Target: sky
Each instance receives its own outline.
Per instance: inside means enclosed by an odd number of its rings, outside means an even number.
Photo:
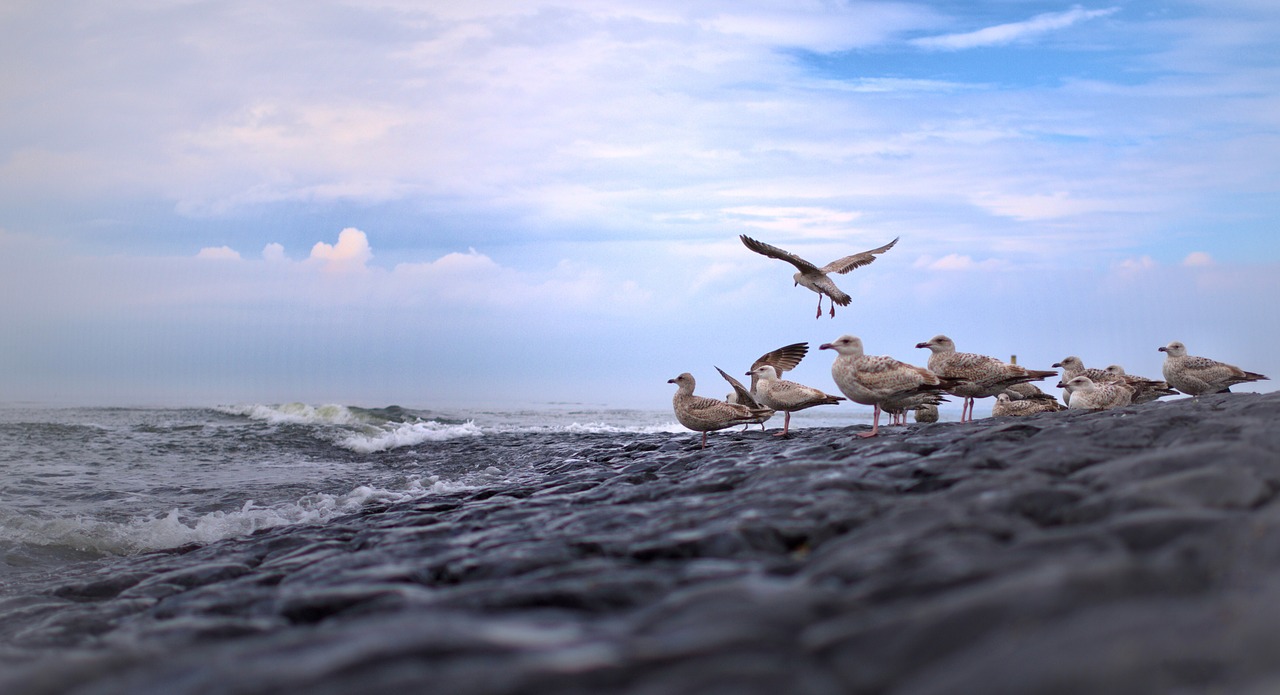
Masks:
[[[786,0],[472,0],[468,1],[9,0],[0,12],[0,403],[71,405],[201,405],[296,402],[428,408],[570,406],[667,409],[678,373],[692,372],[704,396],[729,392],[714,367],[741,374],[764,351],[806,340],[812,353],[789,377],[834,392],[830,353],[816,347],[845,333],[862,337],[868,351],[923,365],[929,354],[913,345],[945,333],[963,350],[1043,369],[1067,356],[1157,377],[1167,342],[1280,379],[1280,42],[1280,5],[1271,0],[879,2]],[[854,302],[816,320],[817,295],[792,283],[793,267],[746,250],[742,233],[821,263],[901,239],[874,263],[835,279]]]

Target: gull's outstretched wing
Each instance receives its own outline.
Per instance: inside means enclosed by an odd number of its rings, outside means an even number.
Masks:
[[[747,248],[757,253],[790,263],[800,271],[806,273],[816,273],[821,272],[817,267],[808,261],[796,255],[766,243],[758,241],[744,235],[740,235],[740,239]]]
[[[877,256],[893,247],[900,238],[896,238],[886,245],[870,250],[844,257],[833,261],[820,269],[824,274],[833,272],[844,274],[856,268],[869,264],[875,260]]]

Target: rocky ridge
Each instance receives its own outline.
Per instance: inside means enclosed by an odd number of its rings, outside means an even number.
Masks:
[[[859,439],[854,428],[797,430],[785,440],[757,430],[716,432],[702,451],[696,435],[511,435],[438,446],[433,456],[474,457],[484,465],[518,461],[531,472],[484,487],[368,509],[324,525],[268,529],[243,539],[85,565],[51,578],[37,594],[0,597],[0,691],[8,693],[339,693],[417,691],[460,693],[1039,693],[1274,692],[1280,689],[1280,461],[1280,393],[1214,395],[1090,413],[1080,411],[883,429],[879,438]]]

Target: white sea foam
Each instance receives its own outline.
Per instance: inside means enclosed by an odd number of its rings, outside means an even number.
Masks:
[[[333,404],[314,406],[302,403],[291,403],[280,405],[264,405],[258,404],[227,406],[219,406],[216,410],[225,414],[245,417],[274,424],[352,425],[366,424],[364,420],[346,406]]]
[[[426,478],[410,477],[403,489],[391,490],[370,486],[360,486],[343,495],[317,493],[306,496],[293,503],[261,507],[250,501],[234,511],[219,511],[193,516],[176,509],[164,514],[118,522],[84,518],[39,518],[19,513],[0,510],[0,540],[47,546],[59,546],[98,553],[124,555],[176,547],[190,543],[205,544],[224,539],[246,535],[260,529],[289,525],[326,522],[335,517],[354,512],[371,503],[394,503],[429,495],[472,489],[470,485],[430,476]]]
[[[635,434],[678,433],[687,431],[674,421],[640,424],[614,424],[602,421],[579,422],[554,411],[475,412],[448,423],[436,419],[412,418],[406,421],[388,420],[374,413],[339,405],[311,406],[300,402],[281,405],[241,405],[219,407],[218,412],[273,424],[294,424],[311,425],[323,428],[321,436],[348,450],[364,454],[380,452],[427,443],[495,434],[525,433],[578,434]]]
[[[450,425],[428,420],[408,423],[392,423],[391,428],[366,434],[356,434],[341,439],[337,442],[339,446],[360,453],[373,453],[401,447],[416,445],[431,441],[443,441],[465,437],[481,436],[483,430],[471,421],[457,425]]]

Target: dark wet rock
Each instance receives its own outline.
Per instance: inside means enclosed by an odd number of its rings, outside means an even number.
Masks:
[[[454,693],[1059,693],[1270,692],[1280,681],[1280,511],[1280,394],[1223,394],[1089,413],[1072,411],[1022,418],[890,427],[871,440],[854,436],[865,427],[797,430],[785,439],[757,429],[714,432],[705,451],[698,435],[501,435],[383,454],[390,469],[500,471],[476,488],[369,507],[327,524],[268,529],[241,539],[71,567],[33,591],[0,600],[0,692],[48,694],[449,692]]]

